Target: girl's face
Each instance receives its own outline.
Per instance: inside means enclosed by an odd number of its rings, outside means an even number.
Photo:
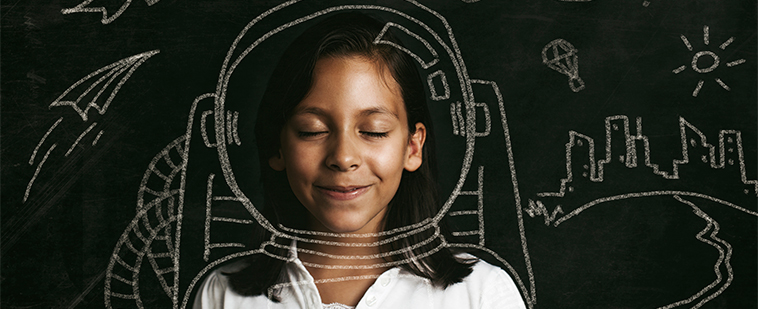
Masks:
[[[292,116],[284,126],[281,133],[281,148],[278,156],[270,158],[269,163],[274,170],[286,171],[289,183],[295,195],[311,214],[311,229],[341,233],[369,233],[381,231],[388,204],[397,191],[403,170],[414,171],[422,164],[421,154],[426,135],[424,124],[417,123],[414,134],[409,136],[406,113],[399,86],[384,65],[356,56],[352,57],[328,58],[318,60],[314,69],[313,85],[306,96],[295,108]]]

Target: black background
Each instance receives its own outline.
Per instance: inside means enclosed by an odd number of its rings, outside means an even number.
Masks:
[[[143,173],[155,154],[186,131],[190,105],[197,96],[215,90],[220,67],[233,39],[249,21],[281,1],[188,1],[160,0],[152,6],[136,0],[111,24],[101,24],[101,13],[61,14],[61,9],[76,6],[78,1],[4,1],[2,5],[2,252],[2,306],[9,308],[103,308],[103,275],[118,239],[135,214],[137,195]],[[561,178],[566,178],[566,145],[571,130],[595,139],[595,160],[604,158],[606,116],[627,115],[633,134],[635,118],[642,117],[644,135],[650,139],[650,161],[671,172],[674,160],[681,159],[680,118],[698,128],[717,149],[720,129],[741,131],[746,180],[757,179],[757,73],[756,1],[732,0],[642,1],[591,1],[587,2],[482,0],[471,4],[456,0],[420,1],[446,18],[458,43],[470,77],[496,82],[502,92],[508,119],[522,207],[527,209],[529,200],[542,202],[551,213],[558,204],[566,213],[596,199],[628,193],[670,190],[698,193],[732,203],[755,213],[758,209],[754,187],[742,183],[737,165],[719,170],[693,163],[679,166],[680,179],[665,179],[643,165],[632,169],[608,163],[603,182],[575,181],[574,192],[563,198],[542,198],[537,193],[558,191]],[[645,308],[667,305],[691,296],[717,278],[713,267],[719,257],[717,249],[694,238],[708,223],[670,195],[604,202],[557,226],[546,225],[542,216],[523,218],[537,290],[537,308]],[[725,291],[702,308],[758,308],[757,216],[708,199],[684,196],[720,225],[718,237],[732,246],[731,265],[735,277]],[[104,132],[96,145],[91,146],[94,130],[69,157],[62,154],[88,125],[71,108],[48,106],[79,79],[115,61],[151,50],[161,50],[140,66],[123,86],[104,115],[90,114]],[[513,216],[513,210],[513,196],[487,184],[511,181],[502,149],[477,148],[473,164],[504,171],[485,175],[485,225],[498,236],[498,218]],[[540,51],[558,37],[569,42],[578,50],[579,74],[587,88],[575,93],[568,87],[568,77],[543,65]],[[51,125],[63,116],[54,138],[61,143],[45,163],[24,202],[25,191],[46,148],[41,148],[33,166],[28,163],[34,148]],[[525,273],[517,239],[487,238],[487,245],[513,263],[523,280]],[[720,65],[710,73],[697,73],[690,67],[695,51],[709,50],[720,56]],[[156,297],[146,294],[145,307],[163,307],[168,298],[158,292]],[[439,153],[449,161],[457,161],[462,149]],[[456,181],[455,171],[443,170],[443,184]],[[100,3],[112,13],[125,2]],[[704,45],[703,27],[709,26],[710,45]],[[699,80],[705,81],[697,97],[692,94]],[[693,52],[683,44],[681,34],[691,41]],[[718,47],[732,36],[735,40],[723,50]],[[726,67],[726,63],[745,58],[741,65]],[[720,78],[731,90],[720,87],[713,79]],[[671,72],[682,64],[687,67],[679,75]],[[709,66],[707,57],[701,57],[700,68]]]

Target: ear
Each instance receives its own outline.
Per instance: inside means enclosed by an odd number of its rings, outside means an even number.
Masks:
[[[281,150],[280,148],[278,155],[270,157],[269,159],[269,163],[270,167],[276,171],[284,171],[285,169],[285,161],[282,154]]]
[[[406,171],[412,172],[418,169],[421,165],[423,161],[422,156],[423,152],[423,148],[426,137],[426,129],[423,123],[416,123],[416,130],[411,136],[409,140],[406,152],[406,159],[404,167]]]

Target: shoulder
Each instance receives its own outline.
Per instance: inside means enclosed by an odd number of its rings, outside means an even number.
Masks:
[[[225,274],[238,271],[246,265],[242,260],[228,265],[223,266],[212,271],[207,275],[198,289],[193,304],[193,309],[217,309],[236,308],[235,304],[242,302],[246,297],[238,294],[232,290],[228,278]]]
[[[193,309],[205,309],[220,308],[218,305],[223,303],[224,296],[229,289],[228,280],[222,273],[221,269],[216,269],[209,274],[204,280],[198,290],[194,300]]]
[[[477,296],[480,304],[478,308],[524,308],[526,307],[516,284],[510,275],[501,268],[488,263],[480,258],[472,267],[472,272],[462,282],[468,292]],[[469,259],[474,257],[468,254],[456,256]]]

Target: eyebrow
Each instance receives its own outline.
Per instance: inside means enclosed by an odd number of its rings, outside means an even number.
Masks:
[[[376,114],[386,114],[391,116],[399,120],[400,119],[398,115],[390,110],[386,108],[381,106],[376,106],[378,107],[373,107],[363,110],[359,112],[358,116],[364,117]],[[322,109],[317,107],[306,107],[304,108],[298,108],[294,113],[294,115],[308,114],[312,114],[318,116],[326,116],[327,113]]]
[[[395,113],[384,107],[373,107],[365,110],[363,110],[358,114],[361,116],[369,116],[375,114],[386,114],[390,115],[399,120],[399,116]]]

